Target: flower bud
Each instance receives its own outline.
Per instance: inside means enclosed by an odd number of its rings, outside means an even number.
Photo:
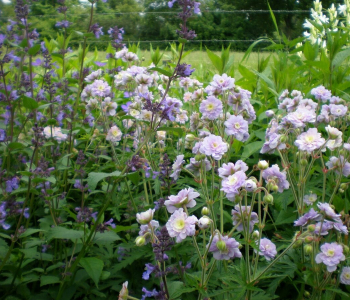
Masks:
[[[218,249],[219,250],[223,252],[227,251],[227,247],[225,242],[221,240],[217,242],[216,245],[216,246]]]
[[[342,189],[340,187],[338,191],[341,193],[343,193],[346,192]]]
[[[285,135],[281,135],[280,138],[281,143],[286,143],[288,139],[289,138]]]
[[[205,159],[207,157],[203,154],[198,154],[195,156],[195,160],[197,161],[201,161]]]
[[[208,207],[203,207],[201,211],[201,213],[204,217],[204,215],[209,215],[210,213],[210,211]]]
[[[312,254],[313,250],[313,246],[309,244],[308,244],[304,246],[304,249],[305,253],[309,255]]]
[[[343,149],[342,148],[339,152],[339,154],[343,156],[347,155],[347,151]]]
[[[305,159],[301,159],[300,161],[300,165],[305,166],[309,165],[308,164],[308,161]]]
[[[205,216],[201,217],[198,221],[198,227],[202,229],[207,229],[210,225],[212,221],[209,217]]]
[[[137,213],[136,216],[137,222],[142,225],[148,224],[153,218],[153,215],[155,211],[154,209],[150,209],[146,211],[141,213]]]
[[[267,161],[263,160],[258,162],[258,167],[260,170],[264,170],[268,168],[269,167],[269,163]]]
[[[310,226],[309,224],[307,228],[309,232],[314,232],[316,227],[314,224],[311,224]]]
[[[144,237],[145,236],[138,236],[135,240],[136,245],[138,246],[142,246],[144,245],[146,241]]]
[[[293,244],[293,248],[297,248],[301,246],[303,242],[301,241],[303,240],[298,240]]]
[[[340,186],[341,189],[346,190],[348,188],[348,184],[344,183],[343,182]]]
[[[253,180],[250,179],[246,180],[244,185],[245,189],[249,192],[254,192],[256,190],[257,186],[256,182]]]
[[[266,116],[269,117],[269,118],[274,116],[275,114],[273,110],[269,110],[265,111]]]
[[[348,254],[350,249],[349,248],[347,245],[342,245],[344,254],[348,255],[346,254]]]
[[[193,142],[194,141],[196,137],[192,134],[187,134],[185,138],[185,141],[188,142]]]
[[[304,242],[308,244],[313,242],[313,240],[314,240],[312,236],[306,236],[304,240]]]
[[[277,192],[279,188],[278,187],[277,185],[272,185],[271,189],[273,190],[271,191]]]
[[[259,239],[259,232],[260,231],[257,230],[253,231],[252,235],[252,239],[256,240]]]
[[[123,283],[122,288],[119,294],[119,298],[117,299],[122,300],[127,300],[128,298],[128,281],[127,281]]]
[[[267,194],[269,195],[265,195],[263,198],[263,201],[267,204],[273,204],[273,196],[271,194]]]

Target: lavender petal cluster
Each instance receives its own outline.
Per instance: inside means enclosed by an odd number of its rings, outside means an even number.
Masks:
[[[245,228],[249,227],[249,232],[252,232],[255,224],[259,222],[257,213],[253,212],[251,206],[241,206],[237,204],[232,211],[232,216],[233,224],[234,226],[239,225],[236,227],[237,231],[244,231]]]
[[[217,234],[212,238],[212,243],[207,245],[207,249],[209,246],[209,252],[211,252],[216,260],[227,260],[237,258],[241,258],[242,254],[239,250],[239,243],[233,238],[228,237],[230,236],[224,236]]]
[[[270,183],[274,184],[278,186],[278,192],[282,193],[283,191],[284,190],[289,188],[289,183],[286,178],[286,173],[283,171],[282,173],[279,169],[279,166],[276,164],[268,168],[262,172],[262,177],[265,179],[266,183]]]
[[[335,242],[331,242],[333,243],[326,243],[321,246],[321,251],[320,253],[316,255],[315,260],[317,264],[324,263],[327,267],[327,271],[329,272],[333,272],[336,270],[337,266],[340,262],[345,260],[345,257],[343,253],[343,247],[337,243]]]

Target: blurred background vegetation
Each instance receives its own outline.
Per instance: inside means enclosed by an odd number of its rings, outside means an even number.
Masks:
[[[268,11],[268,0],[203,0],[201,6],[202,16],[191,20],[189,26],[197,32],[197,40],[187,46],[197,50],[207,47],[213,50],[219,50],[222,46],[227,46],[231,43],[231,50],[242,51],[246,50],[252,41],[260,37],[267,37],[274,38],[275,28]],[[91,41],[91,49],[106,50],[108,43],[108,29],[116,25],[125,29],[124,41],[140,41],[140,48],[149,49],[150,40],[153,46],[164,49],[170,45],[163,40],[177,40],[175,30],[178,26],[179,21],[176,17],[177,5],[172,9],[168,8],[167,1],[161,0],[107,0],[107,2],[98,1],[95,11],[94,22],[103,26],[104,35],[99,40]],[[302,34],[304,19],[310,15],[309,10],[312,6],[312,0],[270,0],[269,4],[273,10],[285,10],[294,12],[275,12],[276,19],[280,30],[290,39],[296,38]],[[42,37],[55,38],[58,30],[55,26],[56,22],[62,20],[63,16],[57,13],[57,4],[55,0],[39,0],[32,3],[30,20]],[[90,6],[89,1],[67,0],[68,8],[68,20],[73,23],[69,30],[86,31]],[[0,0],[0,32],[4,31],[10,19],[15,19],[14,10],[15,0]],[[328,8],[331,3],[342,2],[331,0],[322,0],[323,7]],[[70,44],[74,47],[78,46],[80,37],[76,35]],[[265,10],[265,12],[231,12],[235,10]],[[225,42],[215,42],[211,40],[225,40]]]

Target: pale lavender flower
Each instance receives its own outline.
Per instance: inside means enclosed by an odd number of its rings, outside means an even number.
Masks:
[[[233,238],[229,238],[228,236],[224,236],[216,234],[213,238],[211,245],[207,245],[207,249],[209,246],[209,252],[213,253],[213,257],[217,260],[227,260],[235,258],[241,258],[242,256],[241,252],[239,250],[239,243]]]
[[[336,270],[337,266],[340,262],[345,260],[345,257],[343,253],[343,247],[334,241],[333,243],[326,243],[321,246],[321,250],[322,252],[316,255],[315,260],[317,264],[324,263],[327,267],[327,271],[329,272],[333,272]]]
[[[114,143],[119,142],[121,140],[122,134],[121,130],[116,126],[112,126],[109,130],[107,134],[106,139],[108,141],[110,141]]]
[[[165,204],[169,213],[173,213],[180,208],[182,209],[185,206],[189,208],[191,208],[195,206],[197,201],[193,200],[201,195],[193,189],[191,188],[187,188],[189,189],[184,189],[179,192],[176,196],[171,195],[168,200],[166,200],[164,204]]]
[[[257,189],[257,185],[256,181],[252,180],[253,179],[248,179],[247,181],[246,179],[244,186],[245,190],[249,192],[253,192]]]
[[[105,97],[109,96],[111,92],[111,88],[108,84],[108,83],[103,80],[95,80],[91,85],[91,92],[92,96],[97,97]]]
[[[218,118],[222,112],[223,110],[223,106],[221,101],[215,97],[213,96],[209,96],[207,99],[202,101],[200,105],[199,110],[202,114],[204,119],[205,118],[210,120],[214,120]]]
[[[321,85],[321,86],[314,88],[311,90],[311,94],[318,100],[321,100],[323,102],[327,102],[332,96],[331,91],[326,89],[325,87]]]
[[[169,176],[172,178],[176,181],[177,180],[178,180],[181,170],[181,167],[184,162],[185,164],[184,155],[178,155],[175,162],[174,163],[172,167],[173,173]]]
[[[340,155],[339,158],[334,156],[330,157],[329,161],[325,164],[327,165],[328,169],[334,169],[334,170],[336,174],[340,174],[340,171],[342,171],[343,176],[348,177],[350,174],[350,163],[345,160],[343,156]]]
[[[317,128],[310,128],[309,130],[301,134],[297,137],[297,139],[294,144],[298,147],[299,150],[304,151],[310,153],[313,151],[318,149],[325,144],[325,140],[317,130]]]
[[[106,116],[114,116],[116,114],[117,104],[117,103],[112,101],[110,97],[106,97],[102,103],[101,105],[103,110],[106,114]]]
[[[304,226],[310,221],[319,220],[320,216],[312,207],[309,212],[306,213],[298,219],[299,220],[294,221],[294,226]]]
[[[284,128],[290,127],[295,128],[300,128],[305,127],[307,123],[315,123],[316,121],[316,114],[314,110],[309,110],[304,108],[300,108],[295,111],[290,113],[281,120],[280,126]]]
[[[218,170],[219,177],[223,178],[223,179],[228,177],[229,176],[234,174],[235,172],[240,171],[246,172],[248,169],[248,168],[247,164],[240,160],[238,160],[235,164],[231,162],[227,163],[228,164],[224,163],[223,162],[222,167],[221,166]]]
[[[343,224],[341,220],[338,221],[334,222],[333,223],[333,228],[339,232],[343,233],[344,235],[348,235],[348,230],[347,226]]]
[[[239,194],[239,189],[243,187],[245,183],[246,178],[247,178],[246,174],[242,171],[238,171],[234,173],[235,174],[229,176],[222,181],[222,186],[221,190],[225,192],[228,199],[232,201],[234,200],[235,196]]]
[[[233,89],[235,86],[235,79],[228,76],[227,75],[227,74],[220,75],[216,74],[215,76],[214,74],[213,81],[209,84],[213,87],[221,92],[227,90]]]
[[[275,114],[276,113],[272,110],[269,110],[265,111],[266,116],[269,118],[273,117]]]
[[[195,233],[195,225],[198,220],[196,216],[187,216],[186,212],[183,211],[183,208],[180,208],[173,213],[166,224],[166,227],[168,231],[170,237],[175,237],[177,243],[181,242],[183,240],[188,236],[193,236]]]
[[[151,233],[155,231],[158,227],[159,229],[159,222],[155,220],[151,220],[148,224],[141,225],[140,227],[139,236],[143,236],[147,233]],[[151,239],[150,235],[147,235],[146,238],[146,243],[148,243]]]
[[[336,221],[339,221],[341,216],[340,214],[336,214],[333,208],[327,203],[318,203],[317,206],[321,212],[322,211],[323,211],[327,217],[332,219]]]
[[[266,238],[262,238],[260,241],[259,250],[259,255],[263,255],[266,259],[268,261],[269,261],[275,257],[277,253],[276,246],[270,240]],[[256,242],[257,246],[259,244],[259,240],[257,240]]]
[[[210,155],[216,160],[220,160],[225,153],[226,153],[228,149],[228,145],[227,143],[223,141],[222,137],[220,136],[212,135],[212,134],[205,138],[204,138],[200,147],[199,150],[201,153],[209,156]]]
[[[333,227],[333,222],[332,222],[325,220],[323,222],[319,222],[315,224],[315,229],[314,233],[317,235],[326,235],[328,234],[328,230],[331,230]]]
[[[282,150],[286,148],[286,144],[285,143],[281,143],[280,139],[281,135],[276,133],[272,133],[271,135],[267,136],[266,135],[266,140],[260,152],[261,153],[263,154],[266,153],[272,154],[276,149]]]
[[[232,135],[238,140],[243,142],[247,140],[249,138],[248,127],[248,123],[245,119],[244,121],[243,117],[240,115],[237,116],[233,115],[224,123],[225,127],[225,133],[228,135]]]
[[[185,168],[187,169],[194,174],[194,175],[198,177],[200,174],[201,168],[204,168],[205,171],[207,171],[211,170],[212,166],[209,160],[206,157],[204,160],[200,161],[196,161],[196,159],[194,158],[190,158],[190,164],[186,165]]]
[[[340,277],[340,281],[341,283],[346,285],[350,285],[350,267],[343,267]]]
[[[255,224],[259,222],[257,213],[253,212],[251,206],[241,206],[237,204],[233,210],[232,211],[232,216],[233,224],[235,227],[238,223],[239,224],[236,229],[238,230],[236,231],[242,231],[249,226],[249,232],[252,232]],[[249,220],[249,225],[248,222],[248,218]]]
[[[329,105],[330,113],[336,117],[344,117],[346,114],[348,110],[348,107],[343,105],[331,104]]]
[[[312,205],[315,201],[316,203],[317,197],[317,195],[315,194],[307,194],[309,195],[305,195],[303,199],[305,204],[310,205]]]
[[[265,179],[266,183],[272,182],[270,183],[275,184],[278,186],[278,192],[282,193],[284,189],[288,189],[289,187],[289,183],[286,178],[286,173],[283,171],[282,173],[279,169],[279,166],[276,164],[268,168],[262,172],[262,177]]]

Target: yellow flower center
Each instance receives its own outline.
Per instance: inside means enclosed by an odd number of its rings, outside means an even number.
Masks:
[[[215,141],[212,145],[214,148],[218,147],[218,145]]]
[[[174,228],[177,230],[182,230],[185,226],[185,221],[182,219],[177,219],[174,224]]]
[[[329,249],[326,254],[327,256],[332,257],[334,256],[334,251],[335,253],[334,249]]]
[[[314,141],[314,137],[312,136],[307,136],[305,139],[306,142],[308,143],[312,143]]]
[[[207,110],[212,111],[214,109],[214,105],[211,103],[210,102],[207,106]]]
[[[230,185],[234,185],[237,181],[237,177],[235,176],[230,176],[228,181]]]
[[[346,279],[350,279],[350,273],[346,273],[345,276]]]
[[[112,135],[116,137],[117,135],[118,137],[119,131],[116,129],[112,131]]]
[[[242,126],[238,123],[235,123],[234,127],[237,129],[238,129]]]

